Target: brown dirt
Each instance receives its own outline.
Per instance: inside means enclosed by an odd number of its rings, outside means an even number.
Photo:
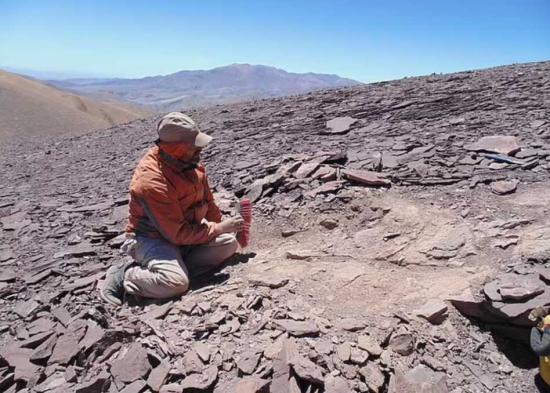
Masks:
[[[133,120],[148,115],[150,112],[123,104],[108,102],[102,102],[78,96],[52,87],[40,82],[0,70],[0,138],[4,140],[10,138],[38,139],[42,140],[61,134],[79,135],[89,131],[106,128]]]

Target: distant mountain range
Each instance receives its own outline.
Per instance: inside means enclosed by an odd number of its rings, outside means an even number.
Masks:
[[[297,94],[322,89],[358,85],[360,82],[335,75],[310,73],[292,73],[279,69],[262,65],[235,64],[210,70],[182,71],[169,75],[148,77],[137,79],[82,79],[50,80],[46,82],[56,87],[103,100],[124,101],[159,111],[181,110],[185,108],[235,102],[258,98],[265,98]]]

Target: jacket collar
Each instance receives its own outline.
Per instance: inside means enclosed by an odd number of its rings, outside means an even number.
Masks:
[[[167,153],[158,147],[157,147],[159,154],[160,160],[167,165],[173,169],[177,172],[184,172],[188,170],[192,170],[196,169],[200,166],[194,163],[182,161],[175,158],[171,156]]]

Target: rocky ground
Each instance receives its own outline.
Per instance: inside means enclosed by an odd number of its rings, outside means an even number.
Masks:
[[[232,215],[239,197],[254,200],[253,242],[220,271],[194,280],[192,291],[182,298],[159,304],[126,305],[121,309],[106,308],[96,297],[96,286],[108,267],[126,258],[119,253],[127,212],[127,187],[135,164],[155,138],[155,117],[71,139],[58,139],[45,144],[13,143],[1,147],[0,208],[0,390],[8,392],[307,392],[311,393],[376,392],[536,392],[537,359],[525,344],[529,309],[550,302],[550,223],[548,202],[550,159],[550,61],[447,75],[438,75],[199,110],[190,113],[216,141],[203,154],[221,209]]]

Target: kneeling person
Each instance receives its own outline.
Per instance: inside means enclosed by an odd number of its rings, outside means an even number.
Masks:
[[[99,293],[105,301],[117,305],[121,305],[125,293],[142,297],[162,299],[181,295],[188,290],[191,276],[198,275],[218,267],[221,263],[236,252],[238,245],[234,233],[243,230],[243,219],[239,217],[222,220],[222,215],[214,201],[204,168],[199,162],[201,150],[211,141],[211,137],[201,132],[194,121],[188,116],[178,112],[173,112],[162,118],[157,127],[159,138],[156,146],[151,148],[137,165],[130,186],[129,221],[127,228],[127,239],[122,248],[135,259],[130,266],[111,267]]]

